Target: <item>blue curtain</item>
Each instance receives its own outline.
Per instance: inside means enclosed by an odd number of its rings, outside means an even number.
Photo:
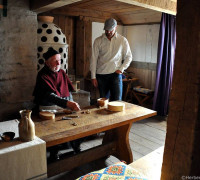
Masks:
[[[153,109],[156,110],[158,115],[164,116],[168,114],[168,111],[169,99],[172,83],[173,74],[174,60],[175,55],[176,39],[176,20],[175,16],[163,13],[162,14],[159,36],[158,48],[157,59],[157,71],[155,87],[155,91],[153,103]]]

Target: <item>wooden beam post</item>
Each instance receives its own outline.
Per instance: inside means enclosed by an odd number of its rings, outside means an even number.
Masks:
[[[200,25],[199,21],[200,17],[200,4],[199,0],[187,1],[189,0],[178,1],[176,28],[177,32],[177,42],[175,58],[174,74],[172,88],[172,92],[170,97],[169,114],[167,125],[167,131],[164,155],[162,169],[162,173],[161,180],[188,179],[194,179],[200,177],[200,168],[199,164],[200,158],[200,144],[199,146],[200,138],[200,58]]]
[[[76,74],[77,76],[86,77],[89,72],[90,60],[92,48],[92,23],[91,21],[87,21],[83,18],[81,16],[78,20],[77,18],[76,29]]]

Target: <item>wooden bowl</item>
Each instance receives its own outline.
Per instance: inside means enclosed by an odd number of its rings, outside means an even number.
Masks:
[[[8,142],[13,140],[15,136],[15,133],[13,132],[4,132],[4,133],[0,135],[3,141],[4,141]]]
[[[38,113],[40,114],[39,115],[41,119],[48,120],[54,120],[55,118],[55,114],[47,111],[42,111]]]
[[[97,102],[99,107],[103,107],[107,106],[108,102],[108,99],[106,98],[100,98],[96,100],[98,101]]]

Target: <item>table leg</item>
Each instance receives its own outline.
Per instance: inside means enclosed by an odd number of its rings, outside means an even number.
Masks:
[[[116,149],[115,154],[112,154],[121,160],[124,161],[128,164],[132,162],[133,162],[133,157],[131,149],[129,142],[129,135],[130,129],[132,125],[132,123],[128,123],[130,124],[127,124],[112,130],[106,131],[106,133],[103,139],[103,144],[105,144],[112,141],[115,141],[116,145]]]

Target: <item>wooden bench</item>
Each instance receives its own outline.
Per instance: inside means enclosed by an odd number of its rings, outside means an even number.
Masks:
[[[128,165],[137,170],[145,176],[149,180],[160,180],[163,157],[164,146],[163,146],[159,148],[143,157]]]
[[[95,178],[100,179],[108,179],[110,178],[117,179],[119,178],[121,180],[127,178],[134,178],[144,180],[142,179],[153,180],[160,180],[161,175],[161,171],[163,156],[164,147],[163,146],[159,148],[143,157],[128,165],[127,165],[122,162],[117,163],[100,170],[89,173],[77,179],[77,180],[81,180],[87,177],[88,178],[90,177],[91,179]],[[124,168],[124,173],[123,171]]]

